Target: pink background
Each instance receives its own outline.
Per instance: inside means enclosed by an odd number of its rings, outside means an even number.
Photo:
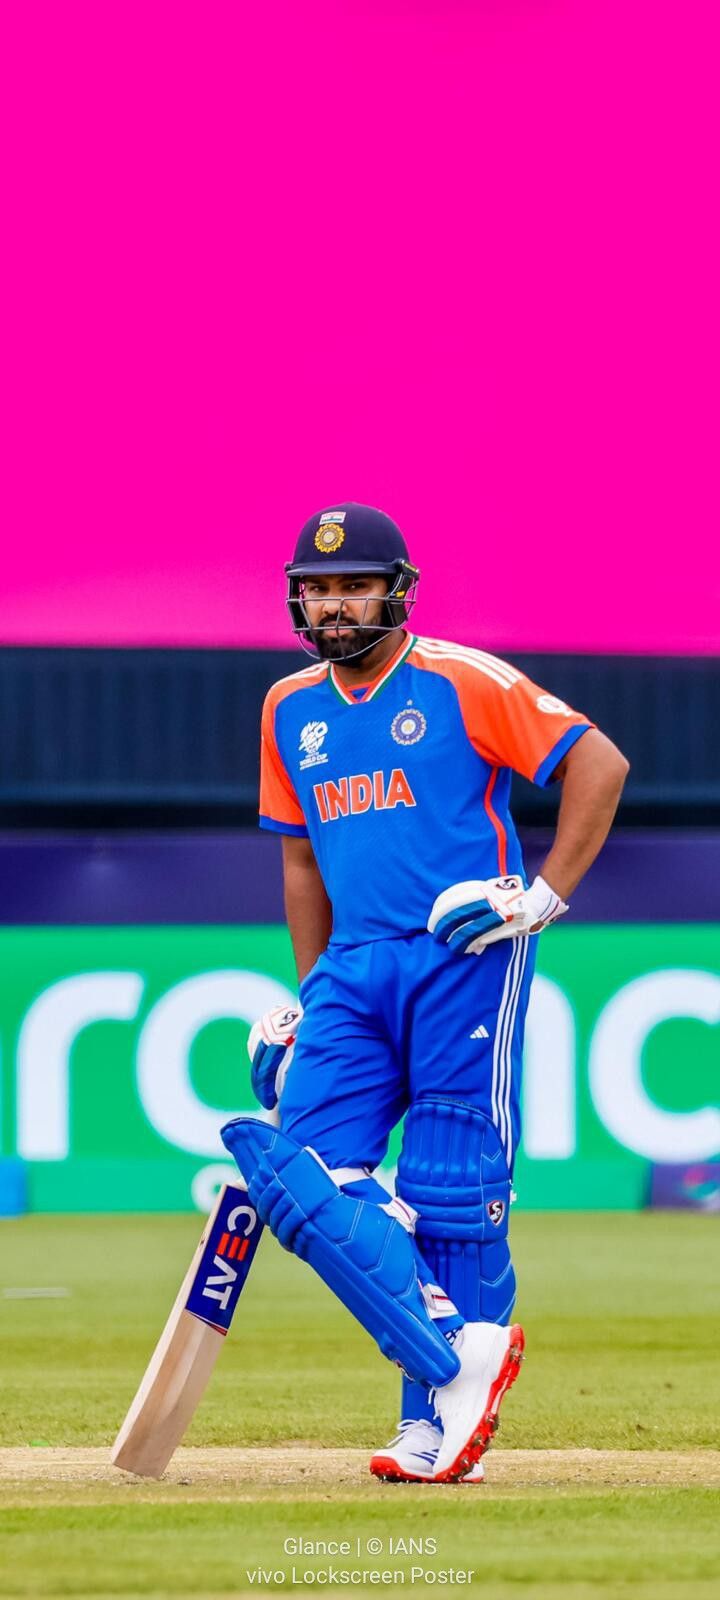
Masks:
[[[424,575],[417,624],[429,632],[501,648],[709,651],[720,649],[718,531],[717,5],[698,0],[497,0],[336,4],[76,4],[4,7],[0,99],[6,179],[2,361],[0,642],[286,644],[281,569],[301,520],[334,497],[366,499],[399,519]]]

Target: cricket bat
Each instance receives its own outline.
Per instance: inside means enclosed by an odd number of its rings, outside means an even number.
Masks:
[[[187,1428],[207,1386],[246,1281],[264,1227],[242,1186],[230,1183],[224,1185],[203,1230],[202,1236],[144,1377],[114,1443],[111,1458],[113,1465],[140,1476],[157,1478],[162,1475]]]

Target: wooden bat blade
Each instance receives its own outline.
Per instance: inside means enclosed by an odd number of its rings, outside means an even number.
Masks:
[[[206,1387],[223,1343],[224,1335],[181,1309],[162,1360],[149,1375],[150,1381],[144,1394],[139,1391],[113,1446],[111,1457],[113,1465],[140,1476],[159,1478],[165,1470],[192,1419]]]
[[[243,1288],[262,1233],[262,1225],[243,1188],[225,1184],[205,1227],[195,1254],[136,1395],[112,1447],[111,1458],[113,1465],[141,1476],[160,1477],[187,1428],[208,1383]]]

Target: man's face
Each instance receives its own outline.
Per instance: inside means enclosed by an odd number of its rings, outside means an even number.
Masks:
[[[380,626],[383,619],[383,601],[388,592],[388,582],[384,576],[370,574],[333,574],[305,578],[302,587],[302,595],[311,631],[311,638],[321,657],[330,660],[340,660],[376,643],[386,636],[386,630]]]

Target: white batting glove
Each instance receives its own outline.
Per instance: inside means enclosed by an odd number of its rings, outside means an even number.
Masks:
[[[522,934],[537,933],[567,911],[568,906],[539,875],[527,890],[520,877],[512,875],[488,880],[471,880],[452,885],[438,896],[434,903],[427,926],[434,938],[460,954],[481,954],[488,944]]]
[[[273,1109],[278,1103],[292,1059],[297,1032],[303,1016],[302,1007],[274,1007],[253,1025],[248,1040],[248,1052],[251,1063],[251,1080],[254,1093],[265,1109]]]

